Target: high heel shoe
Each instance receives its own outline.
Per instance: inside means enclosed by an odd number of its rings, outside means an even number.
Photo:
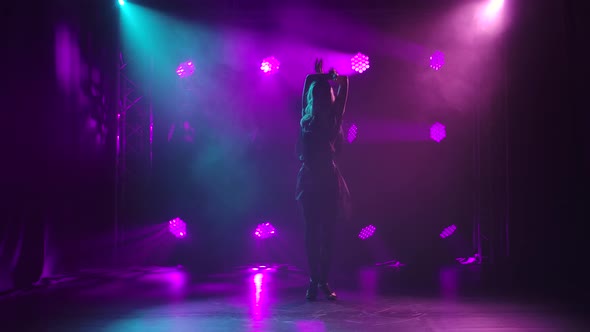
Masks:
[[[331,289],[327,283],[323,283],[319,285],[320,290],[322,291],[328,300],[336,300],[337,298],[337,296],[335,292]]]

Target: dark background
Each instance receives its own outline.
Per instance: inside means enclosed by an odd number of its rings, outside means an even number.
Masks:
[[[481,143],[481,173],[466,174],[473,180],[454,186],[438,183],[436,189],[457,188],[451,197],[477,183],[482,205],[475,213],[472,201],[463,211],[435,199],[437,192],[424,188],[414,189],[420,193],[431,193],[434,197],[408,195],[394,200],[398,206],[388,205],[384,191],[392,187],[404,191],[402,176],[383,179],[382,175],[396,168],[396,158],[384,159],[383,163],[365,166],[376,179],[354,176],[353,160],[376,158],[382,150],[390,148],[402,155],[411,151],[407,146],[352,145],[343,158],[343,170],[353,191],[373,186],[379,194],[377,199],[361,201],[358,208],[366,218],[383,227],[382,239],[392,252],[410,248],[398,258],[416,262],[435,249],[428,245],[428,236],[415,220],[426,220],[436,230],[461,213],[478,215],[490,236],[489,250],[496,256],[490,270],[503,271],[513,286],[583,298],[586,291],[584,265],[587,252],[584,225],[588,219],[587,202],[589,139],[585,132],[590,119],[582,82],[584,70],[583,36],[587,24],[580,19],[582,11],[574,1],[519,1],[513,8],[513,25],[506,35],[506,88],[487,108],[501,111],[482,112]],[[114,151],[108,148],[90,153],[81,130],[83,114],[56,87],[54,36],[56,22],[65,21],[79,27],[83,45],[89,59],[102,68],[116,68],[116,7],[92,2],[88,3],[48,3],[43,10],[30,11],[18,4],[3,5],[12,16],[3,22],[4,63],[3,102],[4,129],[2,133],[2,222],[0,228],[0,281],[3,289],[30,284],[41,275],[44,257],[52,257],[54,272],[111,263],[111,245],[108,240],[114,226]],[[202,214],[200,229],[206,228],[210,235],[182,250],[209,253],[194,256],[193,264],[208,271],[248,261],[240,255],[248,241],[232,234],[247,232],[250,224],[231,225],[228,221],[210,222],[214,214]],[[259,216],[264,206],[276,206],[268,218],[289,211],[293,217],[282,226],[298,231],[296,210],[293,206],[291,184],[278,181],[268,195],[281,192],[276,200],[258,204],[251,217]],[[420,147],[426,165],[444,156],[449,167],[472,148],[471,144],[453,148],[448,144],[428,152],[429,146]],[[267,169],[269,176],[284,177],[277,169],[284,166],[292,175],[297,165],[288,160],[275,160],[269,163],[278,166]],[[288,142],[274,146],[266,141],[257,151],[263,156],[294,147]],[[115,96],[115,70],[105,78],[106,95]],[[510,225],[510,251],[506,256],[502,225],[507,218]],[[167,214],[154,208],[155,197],[145,194],[153,210],[141,210],[156,219]],[[429,173],[433,180],[448,170],[438,168]],[[406,222],[389,224],[385,221],[393,215]],[[333,7],[327,7],[353,11],[361,5]],[[110,109],[114,109],[115,98],[106,98]],[[215,2],[219,5],[243,7],[238,4]],[[392,212],[401,206],[407,207],[406,212]],[[391,10],[400,6],[377,4]],[[111,135],[106,139],[113,147],[115,138]],[[157,174],[154,186],[164,182]],[[112,112],[106,123],[113,127]],[[411,6],[429,6],[419,1]],[[227,245],[212,250],[221,241]],[[19,240],[23,250],[17,251]],[[408,171],[400,166],[399,173]],[[409,211],[420,211],[418,216]],[[352,98],[350,108],[356,105]],[[466,130],[465,137],[473,134]]]

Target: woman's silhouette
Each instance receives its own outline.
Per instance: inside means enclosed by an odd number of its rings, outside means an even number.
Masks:
[[[331,300],[336,299],[336,294],[327,286],[332,256],[333,236],[338,223],[344,218],[347,210],[349,192],[345,182],[337,167],[333,157],[339,152],[343,139],[341,126],[348,95],[348,77],[339,76],[333,68],[325,75],[322,68],[323,60],[316,60],[315,69],[316,73],[306,77],[303,93],[302,117],[300,123],[299,159],[303,163],[298,175],[296,197],[302,208],[305,221],[305,240],[310,276],[310,284],[306,296],[309,301],[317,298],[318,288]]]

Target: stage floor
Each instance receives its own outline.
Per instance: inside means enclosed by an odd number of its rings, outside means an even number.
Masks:
[[[545,303],[473,291],[459,285],[466,284],[455,272],[444,271],[436,278],[440,280],[439,287],[421,287],[397,277],[395,272],[364,268],[355,275],[342,275],[332,284],[340,297],[333,303],[322,299],[308,303],[304,298],[306,279],[303,273],[288,267],[280,271],[268,270],[251,271],[244,268],[225,274],[202,276],[178,268],[144,267],[115,270],[90,270],[46,280],[33,290],[4,295],[0,299],[0,312],[2,331],[175,331],[447,331],[589,331],[590,327],[577,316],[569,314],[560,303]]]

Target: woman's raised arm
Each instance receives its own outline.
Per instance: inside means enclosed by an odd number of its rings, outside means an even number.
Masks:
[[[337,116],[341,116],[344,114],[347,101],[349,84],[349,80],[347,76],[338,76],[334,79],[338,85],[338,89],[334,104],[334,108]]]

